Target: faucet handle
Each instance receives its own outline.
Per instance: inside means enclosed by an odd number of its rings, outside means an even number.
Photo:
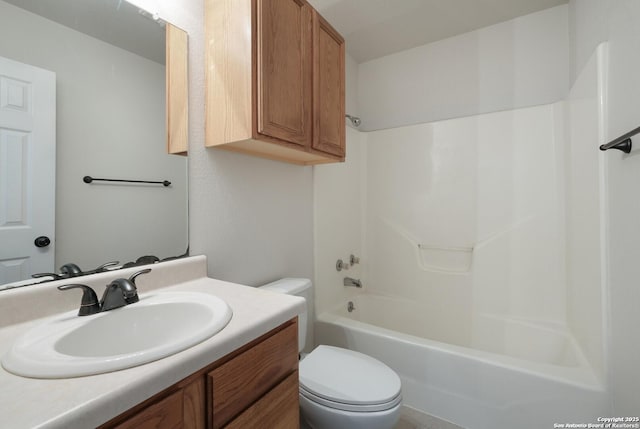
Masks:
[[[107,270],[108,268],[117,266],[119,263],[119,261],[111,261],[106,263],[105,263],[94,269],[93,272],[97,273],[102,272]]]
[[[135,286],[136,283],[135,282],[136,278],[141,275],[146,274],[152,271],[151,269],[143,269],[145,270],[141,270],[131,275],[128,280]]]
[[[338,259],[336,263],[336,269],[338,272],[344,269],[344,270],[348,270],[350,266],[349,262],[345,262],[341,259]]]
[[[80,309],[79,308],[78,316],[85,316],[94,314],[100,312],[100,305],[97,296],[95,292],[91,287],[81,284],[70,284],[58,286],[58,289],[62,291],[79,288],[82,289],[83,292]]]
[[[53,277],[53,280],[57,280],[62,279],[65,277],[61,275],[56,273],[36,273],[31,275],[32,278],[38,278],[49,277]]]
[[[67,263],[60,267],[60,272],[64,275],[68,277],[75,277],[84,274],[80,267],[74,263]]]

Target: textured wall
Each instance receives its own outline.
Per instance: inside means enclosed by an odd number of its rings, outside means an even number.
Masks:
[[[202,0],[188,0],[177,2],[166,0],[133,0],[135,4],[187,31],[189,35],[189,226],[191,254],[205,254],[208,258],[209,276],[216,278],[254,285],[285,276],[302,276],[311,278],[313,274],[313,256],[312,167],[301,167],[218,150],[204,148],[204,137],[204,4]]]

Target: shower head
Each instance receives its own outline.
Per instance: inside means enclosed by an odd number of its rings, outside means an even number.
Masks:
[[[361,119],[358,117],[352,116],[348,114],[346,114],[345,117],[350,120],[353,126],[355,127],[359,127],[361,123]]]

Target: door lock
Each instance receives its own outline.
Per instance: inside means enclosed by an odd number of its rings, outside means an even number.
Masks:
[[[50,242],[51,243],[50,239],[46,236],[38,236],[34,241],[35,246],[41,248],[49,246]]]

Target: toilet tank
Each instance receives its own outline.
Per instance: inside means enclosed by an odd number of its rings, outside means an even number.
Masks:
[[[273,292],[303,297],[306,301],[307,310],[298,316],[298,331],[299,353],[305,348],[307,338],[311,336],[306,334],[311,330],[313,318],[312,316],[313,306],[313,293],[312,284],[309,279],[299,278],[284,278],[259,287],[262,289],[269,290]]]

